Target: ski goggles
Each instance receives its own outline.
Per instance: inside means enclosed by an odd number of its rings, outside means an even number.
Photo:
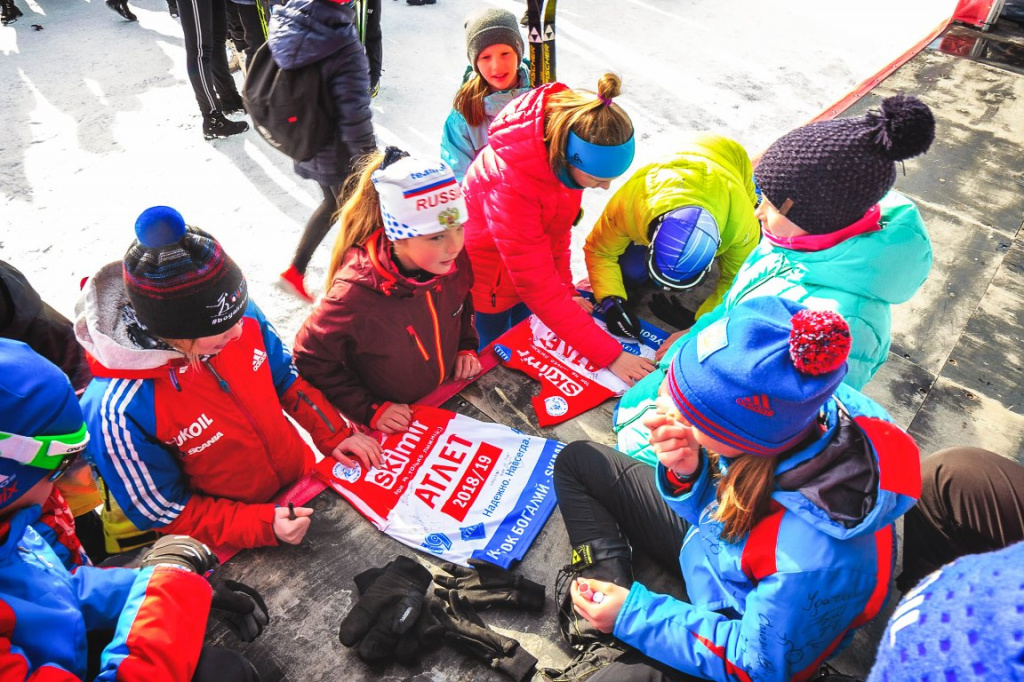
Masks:
[[[596,178],[605,179],[613,179],[623,174],[629,167],[633,160],[635,152],[635,139],[633,135],[626,142],[619,145],[603,145],[595,144],[585,141],[570,130],[566,147],[566,159],[569,164]]]
[[[51,471],[49,480],[53,481],[60,477],[89,443],[89,436],[85,422],[77,432],[69,434],[42,436],[28,436],[0,431],[0,458],[14,461],[26,466],[31,466]]]

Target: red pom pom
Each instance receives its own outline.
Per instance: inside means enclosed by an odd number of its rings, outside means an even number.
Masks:
[[[837,370],[847,359],[851,345],[850,328],[842,316],[832,311],[818,311],[806,309],[798,312],[791,318],[790,355],[797,370],[804,374],[821,375]]]

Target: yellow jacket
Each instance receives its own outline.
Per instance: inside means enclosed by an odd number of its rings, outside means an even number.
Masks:
[[[734,140],[712,133],[697,133],[689,137],[681,151],[665,161],[650,164],[639,169],[611,198],[587,239],[584,248],[590,281],[595,296],[599,301],[608,296],[627,298],[618,259],[632,243],[649,246],[648,227],[654,219],[677,208],[697,206],[707,210],[715,219],[719,227],[721,242],[716,254],[721,274],[715,292],[698,308],[697,317],[712,309],[722,301],[741,265],[760,239],[759,224],[754,215],[755,195],[752,164],[744,148]]]

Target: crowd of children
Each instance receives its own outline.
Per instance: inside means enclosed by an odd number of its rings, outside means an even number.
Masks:
[[[335,0],[289,0],[269,25],[273,56],[296,66],[320,60],[341,121],[334,140],[295,171],[320,183],[324,193],[286,279],[303,295],[305,265],[335,219],[341,228],[330,259],[327,289],[297,333],[294,357],[248,293],[246,277],[214,237],[165,205],[142,210],[125,256],[101,268],[83,286],[71,340],[69,323],[41,302],[18,271],[0,262],[0,332],[29,343],[0,339],[0,671],[12,679],[259,679],[244,657],[202,645],[215,557],[206,545],[248,548],[300,543],[313,521],[313,508],[274,506],[273,496],[310,472],[316,456],[295,425],[305,430],[321,455],[364,470],[382,465],[381,445],[371,432],[398,433],[410,427],[411,407],[447,380],[469,381],[482,371],[478,353],[532,313],[592,362],[632,385],[615,412],[619,450],[584,441],[568,444],[554,466],[555,489],[574,552],[558,616],[572,644],[588,649],[592,680],[807,679],[882,610],[895,571],[896,520],[907,513],[901,591],[963,554],[997,550],[1024,539],[1022,467],[985,451],[956,449],[927,460],[923,493],[918,448],[879,406],[859,392],[884,362],[890,345],[890,305],[910,300],[929,274],[932,247],[916,205],[893,189],[897,162],[926,152],[935,135],[932,112],[915,97],[892,96],[874,113],[799,127],[770,145],[755,167],[739,142],[711,133],[693,135],[664,159],[638,169],[611,198],[585,244],[592,294],[615,336],[598,328],[570,273],[570,235],[579,220],[584,189],[607,188],[633,164],[636,137],[614,73],[601,76],[595,92],[529,82],[517,19],[504,9],[477,10],[465,23],[469,65],[443,130],[440,159],[416,158],[394,147],[373,152],[366,59],[354,38],[351,10]],[[54,484],[82,452],[132,529],[161,539],[129,568],[95,569],[74,532],[72,515],[87,516],[96,496],[74,511]],[[674,291],[696,286],[718,262],[715,290],[660,351],[658,366],[625,350],[618,337],[640,333],[629,292],[647,281]],[[654,593],[634,578],[632,562],[640,552],[685,582],[686,601]],[[893,628],[875,677],[898,680],[898,659],[916,656]],[[977,579],[979,567],[957,563],[961,582]],[[263,603],[247,588],[247,614]],[[224,107],[222,92],[206,108]]]

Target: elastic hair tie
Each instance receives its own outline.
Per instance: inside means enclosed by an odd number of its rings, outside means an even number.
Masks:
[[[598,95],[598,99],[606,106],[610,106],[612,104],[612,100],[611,98],[607,98],[603,96]]]

